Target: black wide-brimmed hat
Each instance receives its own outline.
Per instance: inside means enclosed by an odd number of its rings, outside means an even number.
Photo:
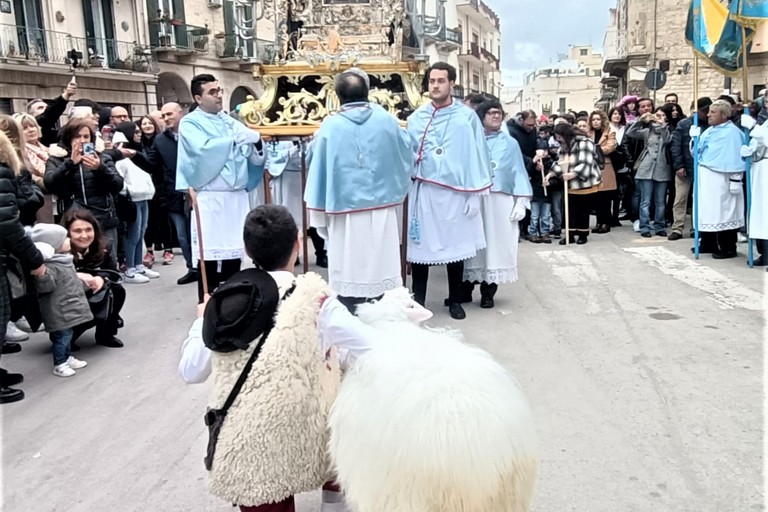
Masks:
[[[260,269],[253,268],[238,272],[215,290],[205,308],[202,334],[205,345],[212,351],[225,353],[247,349],[251,342],[273,326],[274,318],[279,300],[279,292],[276,282],[268,273]]]

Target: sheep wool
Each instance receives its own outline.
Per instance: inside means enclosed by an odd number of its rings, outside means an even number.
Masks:
[[[330,416],[331,435],[330,452],[346,501],[358,512],[529,512],[538,465],[537,441],[531,410],[515,379],[485,351],[465,344],[457,332],[422,328],[408,321],[402,307],[390,301],[386,295],[379,303],[359,306],[358,317],[386,335],[388,341],[361,356],[345,377]]]
[[[228,413],[221,430],[210,476],[211,493],[220,498],[239,505],[252,506],[281,501],[292,495],[316,489],[329,479],[327,416],[339,388],[340,372],[336,358],[326,361],[318,345],[318,333],[316,323],[322,299],[331,291],[319,275],[311,273],[297,278],[295,291],[278,307],[275,326],[265,343],[241,391]],[[252,343],[248,350],[225,354],[213,353],[214,392],[211,407],[220,407],[232,389],[257,343]],[[287,290],[278,282],[281,294]]]

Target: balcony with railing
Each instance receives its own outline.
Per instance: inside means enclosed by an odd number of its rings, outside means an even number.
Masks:
[[[465,7],[472,11],[481,15],[493,26],[498,30],[500,29],[500,20],[497,14],[481,0],[457,0],[457,7],[460,8]]]
[[[119,70],[141,73],[158,73],[157,61],[148,48],[133,42],[126,42],[109,39],[76,37],[66,33],[21,26],[0,24],[0,59],[9,62],[18,62],[56,64],[68,66],[75,65],[80,68],[99,68]]]
[[[605,35],[603,46],[603,72],[611,74],[617,72],[620,68],[625,70],[627,66],[627,48],[626,33],[615,26],[607,29]]]
[[[209,49],[209,36],[210,32],[207,26],[199,26],[189,25],[177,20],[166,21],[161,20],[159,21],[153,21],[150,25],[151,34],[150,39],[153,50],[160,53],[171,52],[191,54],[196,53],[207,53]]]
[[[214,37],[217,57],[224,59],[229,59],[246,62],[259,61],[267,63],[273,62],[277,50],[274,41],[255,39],[245,39],[234,33],[217,33]]]
[[[484,60],[490,64],[496,69],[499,70],[500,68],[500,62],[497,56],[483,47],[484,48],[480,48],[480,52]]]
[[[480,46],[474,42],[470,42],[465,45],[464,50],[460,53],[459,57],[469,58],[473,58],[481,62],[481,57]]]

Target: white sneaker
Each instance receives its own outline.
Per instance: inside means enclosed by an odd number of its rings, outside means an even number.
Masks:
[[[147,268],[143,265],[138,265],[135,272],[147,278],[152,279],[156,279],[160,277],[160,275],[158,272],[151,270]]]
[[[129,269],[125,272],[123,282],[127,284],[141,284],[149,282],[149,278],[137,272],[133,269]]]
[[[15,322],[16,327],[21,330],[27,333],[31,333],[33,332],[31,327],[29,323],[26,318],[23,317],[21,318]]]
[[[29,335],[18,328],[14,323],[9,321],[7,325],[7,329],[5,339],[6,342],[20,342],[25,341],[29,339]]]
[[[641,221],[637,220],[633,222],[633,230],[636,232],[640,232],[640,222]]]
[[[53,372],[55,376],[62,377],[70,377],[75,375],[76,373],[68,364],[67,362],[61,364],[54,367]]]
[[[67,365],[74,370],[82,369],[82,368],[86,367],[88,363],[84,361],[76,359],[75,357],[71,356],[70,356],[66,362]]]

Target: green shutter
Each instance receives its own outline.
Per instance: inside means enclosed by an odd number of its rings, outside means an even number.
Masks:
[[[158,0],[146,0],[147,16],[149,20],[149,42],[151,47],[159,47],[160,31],[160,23],[157,22],[158,17],[159,4]]]
[[[234,2],[231,0],[224,0],[223,5],[224,26],[225,28],[224,51],[221,57],[234,57],[237,44],[237,38],[235,34],[234,17]]]

